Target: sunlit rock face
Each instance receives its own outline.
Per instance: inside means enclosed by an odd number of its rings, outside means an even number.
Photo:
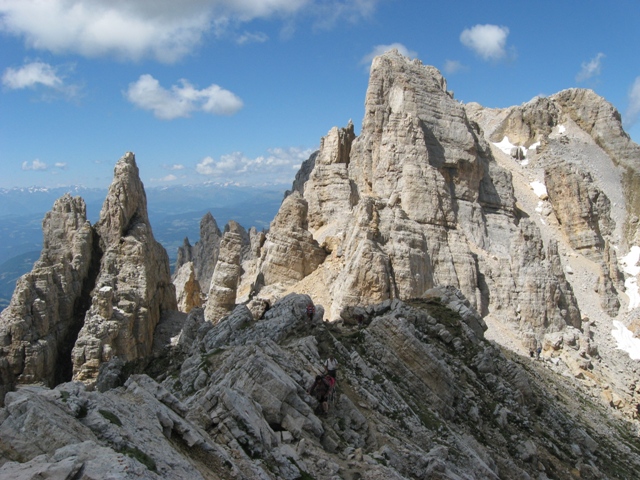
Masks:
[[[496,162],[489,144],[476,123],[469,119],[464,105],[453,99],[441,74],[434,68],[406,58],[394,51],[374,59],[365,104],[365,115],[361,133],[356,137],[351,124],[342,129],[333,129],[321,142],[321,147],[293,188],[307,205],[305,224],[300,223],[330,255],[329,261],[318,264],[331,295],[330,318],[337,319],[344,307],[399,298],[417,298],[434,285],[451,285],[461,289],[475,308],[484,313],[494,311],[530,330],[541,333],[580,324],[580,314],[570,287],[564,277],[556,247],[543,241],[535,225],[517,208],[511,173]],[[280,268],[282,261],[263,256],[264,283],[292,283],[301,279],[301,269]],[[281,216],[292,207],[283,204]]]
[[[216,322],[233,311],[235,307],[237,292],[242,272],[241,267],[243,248],[250,243],[248,233],[236,221],[231,221],[226,227],[220,245],[218,260],[214,269],[205,310],[205,317],[212,322]]]

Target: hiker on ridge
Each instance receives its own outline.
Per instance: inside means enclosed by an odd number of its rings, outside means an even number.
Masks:
[[[325,361],[324,364],[324,368],[326,373],[334,379],[336,379],[336,375],[337,371],[338,363],[334,356],[330,355]]]
[[[313,318],[315,314],[315,306],[311,303],[309,303],[306,308],[306,312],[308,320],[311,322],[313,321]]]
[[[313,384],[308,391],[309,394],[314,396],[320,405],[322,413],[327,414],[328,412],[329,406],[328,402],[331,391],[335,384],[335,379],[334,379],[328,375],[317,375]]]

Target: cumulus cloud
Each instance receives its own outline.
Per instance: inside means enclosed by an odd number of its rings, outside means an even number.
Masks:
[[[182,170],[186,167],[184,165],[180,164],[174,164],[169,168],[172,170]]]
[[[48,168],[46,163],[39,160],[40,159],[36,159],[31,162],[25,161],[22,164],[22,170],[29,171],[29,170],[36,171],[40,171],[47,170],[47,167]]]
[[[206,88],[198,90],[185,79],[181,79],[178,85],[173,85],[170,90],[162,87],[156,79],[149,74],[141,75],[136,82],[130,84],[125,96],[130,102],[142,109],[152,111],[157,118],[167,120],[183,117],[188,117],[193,111],[201,111],[212,114],[223,115],[232,115],[242,108],[243,104],[242,100],[233,93],[214,84]]]
[[[222,35],[253,20],[278,18],[286,22],[298,15],[315,15],[316,21],[327,22],[327,13],[331,12],[331,17],[354,18],[369,15],[379,0],[183,0],[128,1],[117,0],[1,0],[0,5],[0,31],[22,38],[29,47],[59,53],[75,53],[89,57],[112,55],[125,59],[139,60],[148,56],[168,64],[177,61],[198,46],[206,34]]]
[[[56,162],[54,165],[55,167],[59,169],[66,170],[67,168],[67,163],[65,162]]]
[[[417,54],[414,50],[409,50],[407,47],[400,43],[391,43],[393,44],[381,45],[377,45],[373,47],[372,51],[363,57],[360,63],[365,65],[369,65],[374,58],[387,52],[394,49],[397,49],[399,53],[406,57],[413,58],[417,58]]]
[[[75,68],[71,65],[55,66],[39,61],[34,61],[17,68],[10,67],[6,68],[2,76],[2,85],[6,88],[14,90],[25,89],[35,90],[41,92],[43,99],[48,100],[58,97],[64,97],[68,99],[78,98],[80,91],[80,86],[65,83],[67,74]]]
[[[506,44],[509,31],[507,27],[488,24],[484,25],[476,25],[463,31],[460,36],[460,40],[462,44],[472,50],[478,55],[485,60],[500,60],[507,56]]]
[[[606,56],[602,53],[598,53],[595,57],[588,62],[584,62],[581,64],[581,68],[580,72],[576,76],[576,81],[580,82],[585,81],[601,73],[601,64],[602,60]]]
[[[33,62],[18,68],[7,68],[2,77],[2,82],[5,87],[12,89],[17,89],[32,88],[38,85],[59,89],[63,86],[63,80],[57,73],[55,68],[46,63],[40,62]]]
[[[290,182],[292,178],[292,171],[298,168],[302,162],[308,159],[314,150],[294,147],[288,148],[276,148],[268,150],[268,155],[250,158],[239,152],[223,155],[217,160],[209,156],[205,158],[196,165],[196,171],[201,175],[228,180],[237,180],[243,183],[270,182]]]
[[[449,75],[454,74],[467,69],[467,67],[465,66],[460,62],[456,60],[446,60],[444,65],[443,68],[444,73],[448,74]]]
[[[624,119],[624,123],[626,127],[629,127],[636,124],[640,117],[640,77],[637,77],[634,82],[630,90],[629,95],[629,103]]]

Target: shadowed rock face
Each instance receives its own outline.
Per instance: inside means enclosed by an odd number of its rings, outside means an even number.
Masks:
[[[88,293],[96,280],[95,261],[96,257],[94,232],[86,218],[86,207],[83,199],[66,194],[54,203],[54,207],[43,219],[43,250],[32,271],[19,279],[10,304],[0,315],[0,399],[17,384],[41,382],[49,386],[71,379],[70,350],[84,321],[84,314],[88,306]]]
[[[210,286],[211,280],[218,258],[222,234],[214,218],[210,212],[206,213],[201,220],[200,225],[200,238],[193,247],[186,238],[184,245],[178,249],[178,253],[175,270],[176,273],[184,263],[193,262],[195,273],[195,278],[199,282],[201,290],[207,292]]]

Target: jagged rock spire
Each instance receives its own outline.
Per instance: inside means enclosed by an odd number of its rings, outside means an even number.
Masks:
[[[83,199],[65,194],[55,202],[51,211],[46,214],[43,223],[43,249],[31,272],[22,276],[18,281],[9,306],[0,314],[0,405],[4,399],[4,395],[18,384],[41,383],[50,386],[71,379],[70,350],[81,327],[88,303],[86,297],[95,280],[95,272],[91,271],[94,263],[94,232],[86,217],[86,206]]]
[[[99,274],[93,294],[91,307],[86,315],[84,326],[73,350],[74,379],[90,383],[96,379],[100,365],[116,356],[126,362],[138,361],[148,356],[151,351],[154,331],[163,311],[177,309],[175,290],[171,283],[169,261],[166,251],[154,238],[148,219],[146,197],[133,153],[128,153],[117,162],[114,172],[114,178],[101,211],[101,217],[96,226],[103,251]]]

